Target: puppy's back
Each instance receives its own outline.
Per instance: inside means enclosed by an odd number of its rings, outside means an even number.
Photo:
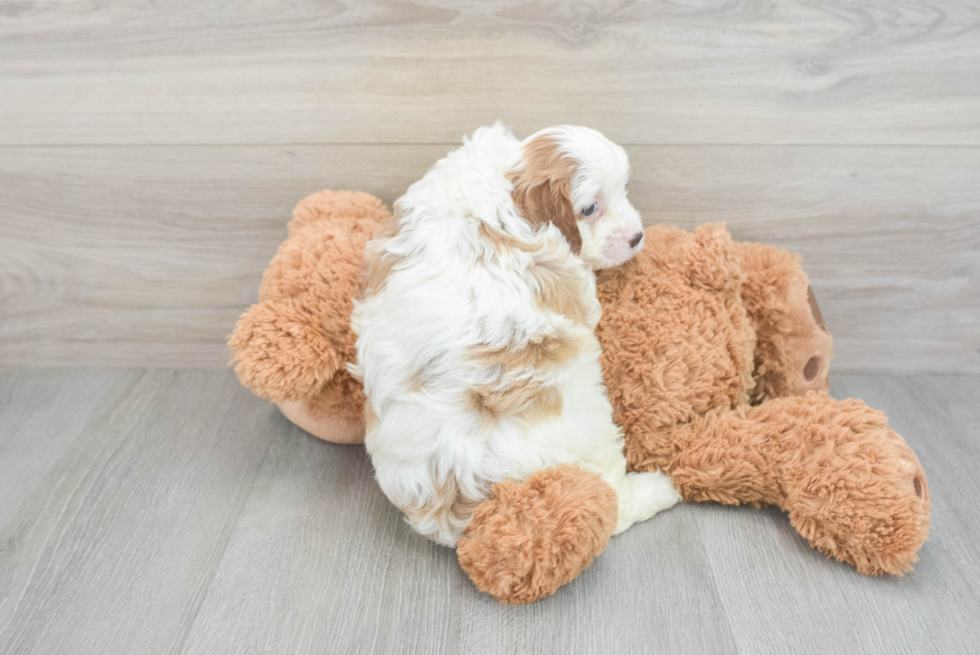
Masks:
[[[501,126],[479,130],[464,146],[439,162],[397,202],[395,225],[369,245],[366,260],[368,287],[355,307],[352,325],[358,337],[356,372],[363,378],[367,399],[367,445],[381,487],[419,532],[452,547],[465,527],[476,504],[487,495],[491,483],[510,477],[522,477],[551,463],[560,449],[589,445],[573,433],[584,432],[582,417],[575,419],[575,410],[605,413],[605,422],[589,428],[608,437],[611,410],[600,391],[598,408],[585,398],[601,388],[597,343],[592,333],[600,312],[592,274],[572,253],[557,231],[533,232],[514,207],[506,175],[519,156],[519,143]],[[589,375],[571,375],[585,366]]]

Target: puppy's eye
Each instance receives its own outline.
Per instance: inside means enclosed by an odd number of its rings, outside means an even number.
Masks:
[[[596,211],[597,207],[597,203],[593,203],[593,204],[586,208],[582,211],[582,215],[586,216],[590,216],[591,215]]]

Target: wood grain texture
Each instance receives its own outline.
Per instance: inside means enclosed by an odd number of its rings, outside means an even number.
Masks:
[[[188,371],[79,371],[14,369],[0,373],[0,391],[5,407],[0,434],[0,474],[5,493],[0,499],[0,653],[21,655],[55,653],[149,653],[178,652],[203,598],[275,429],[266,419],[269,410],[239,387],[231,375]]]
[[[508,607],[477,591],[460,568],[453,551],[435,545],[412,532],[375,483],[363,448],[325,444],[296,430],[296,434],[283,434],[273,445],[186,644],[187,654],[253,653],[466,653],[609,652],[609,644],[616,644],[615,652],[736,652],[690,512],[680,511],[614,539],[605,554],[574,583],[548,601],[527,607]],[[686,624],[698,615],[697,633],[649,628],[653,626]],[[609,620],[615,617],[643,617],[643,621]]]
[[[446,143],[500,117],[522,132],[561,122],[592,125],[623,144],[752,143],[980,145],[979,10],[975,3],[952,0],[908,0],[902,3],[689,1],[685,2],[482,2],[475,0],[328,2],[281,0],[248,3],[152,2],[38,2],[6,0],[0,4],[0,144],[321,143]]]
[[[255,299],[261,274],[283,238],[290,211],[299,198],[323,188],[358,188],[392,201],[452,146],[301,146],[0,148],[0,364],[223,367],[227,360],[223,341],[240,313]],[[693,146],[630,146],[634,174],[630,194],[648,224],[667,223],[690,229],[699,223],[727,221],[735,238],[768,242],[802,253],[836,346],[835,371],[980,371],[980,148]]]
[[[980,488],[975,473],[980,433],[980,375],[836,375],[834,395],[861,397],[890,415],[892,424],[916,450],[929,477],[933,508],[932,532],[914,572],[902,578],[868,578],[811,550],[779,511],[700,504],[680,505],[616,537],[591,567],[550,599],[525,607],[503,606],[474,589],[450,551],[414,535],[376,487],[364,448],[322,443],[286,422],[274,408],[240,389],[229,371],[0,369],[0,627],[0,653],[153,654],[160,653],[615,653],[638,652],[703,653],[974,653],[980,640],[980,556]]]
[[[121,369],[111,371],[84,369],[65,371],[33,371],[12,369],[0,376],[0,489],[0,524],[6,524],[12,517],[11,513],[32,493],[64,456],[65,452],[91,421],[119,402],[144,374],[140,371]]]

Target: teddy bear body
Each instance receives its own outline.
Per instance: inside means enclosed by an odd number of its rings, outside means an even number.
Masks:
[[[707,225],[691,233],[660,226],[647,229],[647,248],[624,268],[600,275],[599,294],[605,313],[596,331],[604,347],[604,376],[618,423],[624,428],[627,459],[632,470],[662,469],[671,474],[684,500],[779,506],[789,513],[791,522],[816,548],[869,574],[906,571],[928,531],[929,501],[926,480],[914,452],[888,427],[886,418],[857,399],[838,401],[827,395],[832,342],[813,306],[807,278],[793,255],[761,244],[734,243],[722,227]],[[755,312],[747,312],[743,299],[748,288]]]

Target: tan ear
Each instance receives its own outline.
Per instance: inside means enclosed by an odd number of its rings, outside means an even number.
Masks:
[[[549,222],[554,224],[566,238],[573,253],[581,253],[582,240],[577,223],[577,218],[570,196],[572,178],[575,173],[575,163],[561,153],[558,142],[552,136],[544,135],[531,140],[523,149],[523,166],[510,172],[508,177],[515,187],[512,193],[513,201],[526,220],[536,226]]]

